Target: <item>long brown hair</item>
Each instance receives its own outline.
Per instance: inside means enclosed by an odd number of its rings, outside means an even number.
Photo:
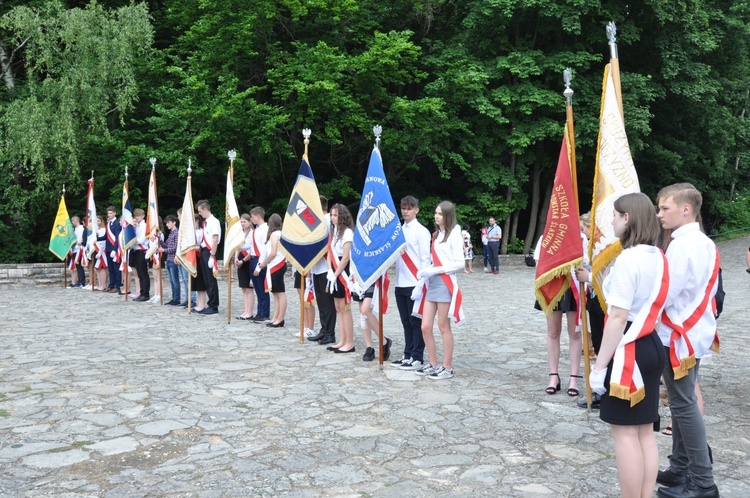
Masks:
[[[354,230],[354,224],[352,216],[350,212],[346,206],[342,204],[334,204],[330,211],[337,210],[338,220],[336,227],[337,231],[337,240],[341,238],[346,228]],[[332,225],[331,229],[332,231],[334,227]]]
[[[457,218],[454,204],[450,201],[444,200],[438,206],[441,210],[444,227],[444,238],[440,242],[444,243],[447,241],[450,234],[457,224]],[[435,238],[439,232],[439,226],[436,226],[436,231]]]
[[[273,213],[269,218],[267,222],[268,224],[268,232],[266,242],[268,242],[273,232],[281,230],[283,226],[283,221],[279,214]]]
[[[629,217],[628,222],[620,238],[621,243],[623,248],[629,248],[640,244],[655,245],[660,233],[660,225],[654,210],[653,204],[649,198],[644,193],[630,193],[619,197],[614,203],[614,208],[618,213],[623,214],[627,213]]]

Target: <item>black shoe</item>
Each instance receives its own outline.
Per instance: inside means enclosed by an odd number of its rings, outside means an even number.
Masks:
[[[338,349],[334,349],[333,352],[338,354],[339,353],[343,354],[348,353],[354,353],[356,350],[354,346],[351,349],[347,350]]]
[[[165,303],[164,304],[164,305],[175,306],[179,305],[181,303],[177,300],[170,300],[169,302]]]
[[[719,498],[719,494],[717,486],[715,484],[707,488],[703,488],[689,480],[686,484],[679,486],[658,488],[657,496],[664,498]]]
[[[659,470],[657,475],[656,482],[661,485],[669,487],[684,486],[687,482],[687,474],[676,474],[671,471],[671,468],[667,468],[667,469],[663,471]]]
[[[331,335],[327,335],[329,336],[325,336],[317,342],[321,345],[330,344],[337,342],[336,341],[335,336]]]
[[[250,320],[256,323],[260,323],[268,321],[271,318],[268,316],[256,316]]]
[[[600,409],[600,404],[601,396],[596,393],[592,393],[592,406],[591,404],[592,409]],[[582,408],[587,408],[587,398],[582,398],[577,401],[577,405]]]
[[[266,323],[266,326],[274,328],[277,328],[284,327],[285,321],[283,320],[280,322],[275,324],[273,323]]]
[[[196,313],[198,313],[202,315],[211,315],[218,314],[218,309],[213,307],[207,307],[202,310]]]
[[[319,341],[325,337],[325,334],[322,330],[321,332],[314,336],[308,337],[307,340],[310,341],[315,342]]]
[[[133,299],[133,301],[138,302],[143,302],[151,300],[149,298],[149,297],[141,295],[142,296],[136,297],[138,298]]]
[[[383,361],[387,361],[388,360],[390,356],[392,341],[390,338],[385,338],[386,340],[385,344],[383,346]]]
[[[365,354],[363,356],[363,361],[373,361],[375,356],[375,352],[373,348],[369,346],[366,350]]]

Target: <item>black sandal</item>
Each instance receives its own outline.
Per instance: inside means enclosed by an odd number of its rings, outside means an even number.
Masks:
[[[579,395],[579,390],[576,388],[569,387],[567,391],[568,396],[574,397],[578,397]],[[570,375],[571,378],[584,378],[580,375]]]
[[[556,376],[558,377],[558,381],[556,386],[548,386],[545,390],[546,393],[552,395],[556,393],[558,391],[560,391],[561,387],[560,379],[558,373],[551,373],[548,375],[552,376]]]

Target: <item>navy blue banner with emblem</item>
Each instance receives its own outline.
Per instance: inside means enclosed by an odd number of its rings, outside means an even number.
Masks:
[[[405,245],[405,240],[398,214],[394,204],[384,172],[380,150],[376,147],[372,152],[363,190],[360,206],[355,219],[355,228],[351,251],[352,271],[361,288],[367,289],[391,266],[400,255]]]
[[[297,180],[293,189],[283,223],[280,242],[281,250],[285,255],[287,259],[297,270],[302,275],[308,273],[311,268],[326,252],[328,239],[328,229],[325,220],[316,183],[306,155],[302,159]]]

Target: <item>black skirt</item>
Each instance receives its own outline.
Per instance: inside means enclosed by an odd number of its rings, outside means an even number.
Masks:
[[[632,407],[629,401],[615,397],[609,396],[609,387],[613,361],[609,361],[605,382],[605,387],[608,391],[601,397],[600,406],[600,418],[607,423],[618,425],[638,425],[651,424],[659,420],[659,382],[665,366],[666,358],[665,350],[657,332],[653,331],[652,333],[635,341],[636,359],[644,382],[645,398]],[[630,321],[626,330],[630,325]]]
[[[237,274],[238,284],[240,288],[251,288],[251,267],[250,262],[244,261],[241,266],[237,268]]]
[[[285,292],[285,286],[284,277],[286,270],[286,265],[271,274],[271,289],[268,290],[273,293]]]
[[[207,290],[205,281],[203,277],[203,272],[204,272],[202,264],[199,257],[196,267],[197,271],[196,277],[190,277],[191,279],[190,283],[191,291],[201,292],[205,292]]]
[[[335,291],[331,295],[335,298],[345,298],[346,290],[346,285],[342,284],[340,277],[336,282],[337,286]],[[348,275],[349,273],[349,265],[348,262],[343,272]]]
[[[561,311],[565,312],[572,311],[577,311],[577,304],[574,297],[573,292],[569,287],[568,289],[555,307],[553,311]],[[535,300],[534,309],[538,310],[542,310],[542,309],[538,301]]]

